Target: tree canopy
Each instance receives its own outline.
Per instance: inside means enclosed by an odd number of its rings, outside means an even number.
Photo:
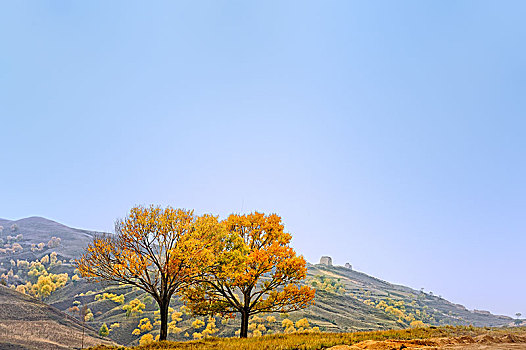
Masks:
[[[233,214],[223,221],[212,215],[195,216],[192,210],[139,206],[131,209],[127,217],[116,222],[115,233],[95,237],[76,264],[81,275],[95,281],[104,281],[135,286],[150,294],[158,304],[160,316],[160,340],[166,340],[169,326],[168,317],[170,300],[174,294],[179,293],[195,315],[230,315],[241,314],[241,337],[247,337],[249,317],[258,313],[294,311],[308,306],[314,302],[314,290],[300,284],[306,276],[306,261],[302,256],[298,256],[290,246],[291,235],[285,232],[280,216],[274,214],[266,215],[258,212],[246,215]]]
[[[160,340],[166,339],[167,335],[169,302],[174,293],[194,282],[199,275],[205,272],[212,260],[208,250],[216,236],[210,235],[206,228],[201,225],[208,217],[197,218],[191,210],[168,208],[163,209],[155,206],[145,207],[138,206],[131,209],[127,217],[116,222],[114,235],[109,234],[96,237],[89,245],[77,263],[80,274],[95,281],[105,281],[135,286],[150,294],[159,305],[160,313]]]
[[[221,222],[209,222],[211,229],[221,236],[230,237],[217,242],[223,243],[214,246],[215,267],[199,277],[198,283],[181,290],[184,299],[190,309],[197,315],[224,314],[241,314],[241,324],[240,337],[246,337],[248,333],[248,321],[250,316],[260,313],[277,312],[288,312],[307,307],[314,302],[315,289],[299,285],[306,276],[306,260],[301,256],[297,256],[294,250],[289,246],[291,235],[285,232],[280,216],[273,214],[267,215],[256,212],[248,215],[233,214]]]

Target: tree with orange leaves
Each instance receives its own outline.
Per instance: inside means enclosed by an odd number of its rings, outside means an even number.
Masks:
[[[302,256],[298,256],[290,246],[291,235],[285,232],[280,218],[277,214],[266,215],[257,212],[247,215],[232,214],[225,220],[216,224],[215,230],[230,238],[221,241],[223,245],[215,245],[216,268],[208,270],[198,281],[200,282],[180,291],[184,300],[195,315],[208,315],[213,314],[230,315],[241,314],[240,337],[247,337],[249,317],[258,313],[279,312],[289,312],[304,308],[314,303],[315,290],[305,286],[300,286],[301,281],[306,277],[306,261]]]
[[[213,262],[209,248],[214,245],[213,240],[220,237],[208,229],[206,223],[210,217],[206,215],[198,218],[190,210],[155,207],[133,207],[127,217],[116,222],[115,234],[95,237],[76,264],[81,275],[95,281],[104,281],[135,286],[150,294],[158,304],[160,311],[160,340],[165,340],[168,333],[168,322],[169,304],[173,294],[193,283],[198,276],[206,271],[208,266]]]

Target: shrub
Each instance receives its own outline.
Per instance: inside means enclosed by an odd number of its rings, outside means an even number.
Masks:
[[[94,317],[92,311],[88,308],[86,311],[86,313],[84,317],[84,320],[87,322],[92,321]]]
[[[217,332],[216,324],[215,322],[215,318],[209,316],[206,328],[202,331],[202,334],[204,338],[206,338],[210,337],[215,333]]]
[[[142,336],[139,341],[139,345],[146,345],[154,342],[154,339],[152,334],[146,334]]]
[[[272,323],[276,322],[276,320],[275,316],[267,316],[266,320],[268,323]]]
[[[57,247],[60,245],[61,241],[61,239],[57,237],[52,237],[48,242],[47,244],[48,248],[52,248]]]
[[[135,315],[142,314],[145,308],[145,304],[140,301],[138,298],[131,300],[128,304],[124,305],[123,305],[122,309],[126,311],[126,315],[127,317],[131,315],[131,316]]]
[[[410,322],[410,327],[413,328],[420,328],[425,327],[425,325],[422,321],[418,320],[417,320]]]
[[[111,293],[106,293],[100,294],[95,296],[95,300],[105,300],[107,299],[119,304],[124,304],[124,295],[119,295]],[[76,275],[73,276],[77,276],[77,280],[78,278],[78,276]]]
[[[307,329],[311,327],[310,326],[308,320],[305,318],[298,320],[295,324],[295,325],[298,330],[298,331],[302,331]]]
[[[19,252],[23,250],[22,246],[18,243],[14,243],[12,246],[12,249],[13,253]]]
[[[205,325],[205,322],[199,319],[196,319],[193,323],[192,321],[192,326],[193,328],[198,329]]]

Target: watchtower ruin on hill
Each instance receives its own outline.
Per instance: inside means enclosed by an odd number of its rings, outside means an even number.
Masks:
[[[320,264],[323,265],[329,266],[333,266],[332,262],[332,258],[329,256],[322,256],[320,259]]]

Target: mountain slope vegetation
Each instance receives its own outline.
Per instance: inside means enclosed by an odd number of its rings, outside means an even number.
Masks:
[[[9,287],[31,295],[66,313],[71,317],[79,318],[79,308],[86,306],[89,311],[86,321],[89,326],[97,330],[105,323],[109,329],[109,338],[121,344],[137,344],[144,335],[158,335],[156,305],[150,297],[134,288],[90,283],[78,277],[72,259],[78,258],[84,248],[98,232],[71,228],[44,218],[32,217],[15,221],[0,219],[0,226],[4,226],[0,233],[0,281]],[[514,322],[511,318],[483,312],[472,311],[437,296],[390,283],[344,267],[309,264],[305,283],[316,289],[315,304],[309,308],[286,315],[272,314],[251,318],[251,335],[289,332],[304,326],[305,321],[298,322],[303,319],[307,320],[309,329],[336,332],[363,331],[416,327],[424,325],[445,325],[504,326]],[[234,336],[240,319],[204,318],[197,319],[190,316],[179,299],[173,297],[171,314],[177,324],[168,338],[174,340],[188,340],[208,335],[219,336]]]

